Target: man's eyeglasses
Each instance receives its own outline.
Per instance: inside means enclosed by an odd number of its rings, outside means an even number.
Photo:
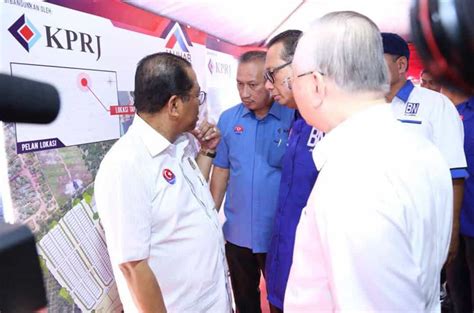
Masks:
[[[275,77],[274,76],[276,72],[291,64],[292,63],[291,61],[281,65],[270,70],[266,70],[264,74],[264,77],[266,81],[267,79],[270,83],[274,84],[275,81]]]
[[[298,75],[297,74],[297,78],[312,74],[316,71],[309,71]],[[320,75],[325,76],[325,74],[321,72],[318,72]]]
[[[207,97],[207,93],[204,91],[200,91],[199,94],[188,94],[181,96],[185,101],[189,101],[190,98],[194,98],[192,97],[198,98],[199,104],[200,105],[204,104],[204,101],[205,103]]]
[[[314,71],[311,71],[307,72],[297,75],[297,77],[301,77],[312,74],[313,72]]]

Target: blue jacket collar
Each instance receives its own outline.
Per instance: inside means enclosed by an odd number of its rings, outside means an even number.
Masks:
[[[406,82],[398,92],[396,95],[396,97],[400,99],[404,102],[407,102],[410,95],[414,87],[413,83],[409,80],[406,81]]]
[[[466,107],[468,107],[470,109],[474,109],[474,96],[471,96],[466,102]]]

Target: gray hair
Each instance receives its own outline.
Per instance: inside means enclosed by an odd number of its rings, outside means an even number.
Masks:
[[[253,62],[257,62],[257,61],[261,62],[265,62],[266,56],[266,52],[264,51],[256,50],[252,50],[244,53],[240,56],[238,60],[238,64]]]
[[[375,23],[365,16],[356,12],[347,11],[329,13],[316,21],[300,40],[295,57],[296,69],[304,71],[315,70],[330,78],[342,89],[347,92],[380,92],[384,94],[389,90],[388,70],[384,60],[382,38],[379,30]]]

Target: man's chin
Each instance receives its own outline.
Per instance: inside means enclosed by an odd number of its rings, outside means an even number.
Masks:
[[[184,132],[191,132],[196,129],[197,125],[197,121],[199,120],[196,120],[193,124],[188,127]]]

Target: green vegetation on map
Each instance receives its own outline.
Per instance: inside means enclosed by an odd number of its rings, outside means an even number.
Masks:
[[[58,223],[58,221],[54,220],[53,221],[49,223],[48,228],[48,230],[52,230]]]
[[[87,168],[94,178],[99,168],[100,163],[105,155],[111,147],[115,142],[117,140],[111,140],[107,141],[96,143],[80,145],[78,147],[82,152],[82,157],[84,161]]]
[[[92,197],[89,193],[85,192],[83,195],[83,199],[85,200],[87,204],[91,205]]]
[[[93,215],[93,219],[96,220],[100,219],[99,218],[99,215],[96,211]]]
[[[59,292],[59,296],[66,300],[68,303],[73,304],[74,302],[68,291],[63,287],[62,287]]]
[[[79,198],[75,198],[73,201],[73,207],[75,207],[77,205],[81,202],[81,199]]]
[[[39,260],[40,268],[43,270],[41,271],[48,273],[48,269],[46,265],[46,261],[44,259],[41,255],[38,256]]]

